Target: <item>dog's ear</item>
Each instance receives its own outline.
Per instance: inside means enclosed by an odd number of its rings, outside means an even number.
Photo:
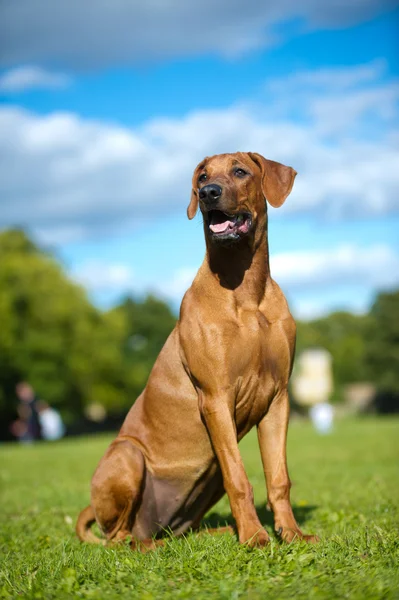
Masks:
[[[187,209],[187,215],[190,220],[193,219],[197,212],[199,202],[198,189],[198,178],[201,170],[204,169],[205,165],[207,159],[205,158],[196,168],[193,175],[192,182],[192,186],[191,197],[189,205]]]
[[[187,209],[187,215],[190,220],[193,219],[197,212],[199,200],[198,197],[198,190],[193,187],[191,193],[191,197],[190,202]]]
[[[290,193],[292,189],[295,177],[298,173],[292,168],[271,160],[266,159],[258,153],[249,152],[248,154],[253,161],[260,167],[262,175],[261,185],[264,197],[273,207],[280,207],[284,202]]]

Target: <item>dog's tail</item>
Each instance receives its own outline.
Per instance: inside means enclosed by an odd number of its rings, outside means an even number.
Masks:
[[[93,508],[89,505],[81,512],[78,518],[76,526],[76,533],[78,537],[81,541],[86,542],[100,544],[105,544],[105,540],[104,540],[97,536],[91,531],[91,527],[96,521],[94,512]]]

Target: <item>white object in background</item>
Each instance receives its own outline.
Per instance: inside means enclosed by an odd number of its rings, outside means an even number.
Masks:
[[[332,405],[326,402],[316,404],[310,408],[309,413],[313,424],[315,428],[319,433],[326,434],[332,430],[333,424],[334,411]]]
[[[65,432],[65,427],[63,423],[62,419],[59,412],[52,408],[48,407],[39,412],[39,418],[41,429],[42,436],[44,440],[52,441],[57,440],[64,436]]]

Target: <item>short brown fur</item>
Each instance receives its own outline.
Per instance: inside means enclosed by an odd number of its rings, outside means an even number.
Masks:
[[[117,437],[101,460],[92,480],[90,505],[79,516],[76,531],[82,541],[102,541],[89,530],[95,519],[108,541],[116,541],[132,535],[132,547],[149,549],[163,542],[158,539],[167,529],[178,535],[190,529],[198,529],[203,515],[227,492],[236,526],[239,542],[262,547],[269,542],[269,535],[261,525],[254,506],[253,495],[238,448],[238,441],[256,425],[268,494],[268,504],[274,513],[275,528],[283,540],[305,539],[312,542],[318,539],[314,536],[305,536],[298,527],[290,504],[290,486],[286,458],[286,438],[289,412],[288,385],[294,355],[296,327],[283,294],[270,275],[267,230],[266,198],[273,206],[280,206],[291,191],[296,173],[293,169],[265,159],[257,153],[235,153],[206,158],[195,170],[188,216],[193,219],[199,205],[204,215],[206,257],[181,305],[180,318],[155,363],[146,387],[129,412]],[[205,171],[208,183],[217,183],[223,190],[217,209],[229,214],[244,210],[252,215],[252,225],[248,234],[231,244],[221,244],[213,239],[206,218],[206,208],[199,198],[198,176]],[[244,178],[234,176],[237,165],[246,171]]]

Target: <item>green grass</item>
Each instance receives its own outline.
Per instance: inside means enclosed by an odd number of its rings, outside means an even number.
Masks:
[[[319,437],[307,423],[293,422],[290,428],[288,455],[293,486],[292,497],[295,512],[304,532],[319,534],[321,541],[316,547],[301,543],[282,545],[274,537],[268,549],[251,550],[238,544],[235,538],[226,534],[212,537],[191,535],[178,539],[168,539],[165,547],[147,554],[134,553],[126,546],[107,548],[80,544],[73,533],[77,513],[88,503],[90,477],[110,438],[73,439],[53,444],[39,444],[33,447],[4,446],[0,448],[1,523],[0,528],[0,598],[141,598],[189,598],[257,599],[266,598],[399,598],[399,509],[399,419],[373,419],[339,422],[331,436]],[[241,449],[253,487],[261,520],[272,534],[272,520],[264,508],[266,494],[255,435],[251,434],[241,444]],[[228,501],[225,497],[207,517],[208,525],[231,520]]]

